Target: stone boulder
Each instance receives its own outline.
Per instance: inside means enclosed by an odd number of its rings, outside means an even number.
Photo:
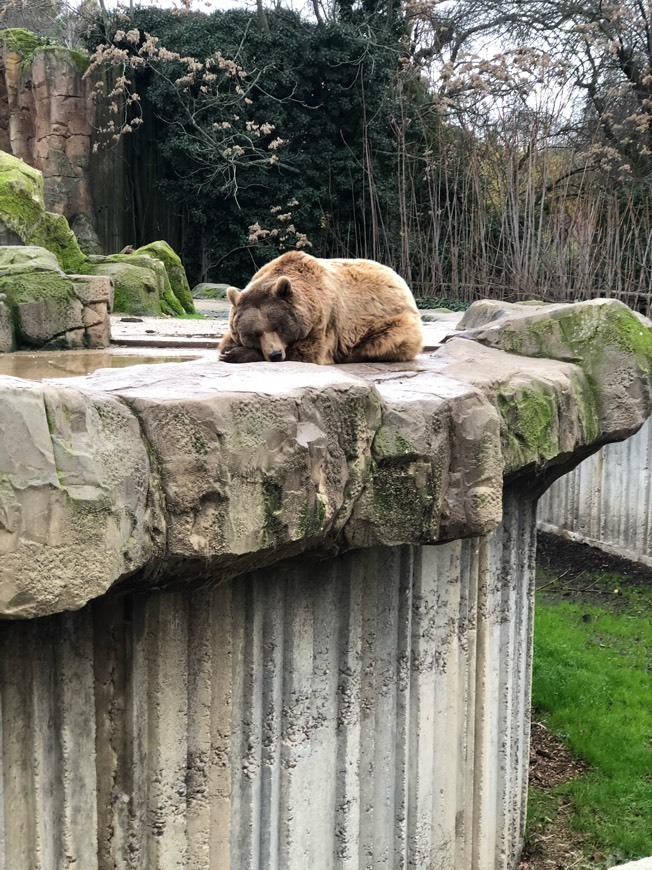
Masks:
[[[0,329],[0,349],[7,351],[20,347],[42,347],[56,349],[102,348],[108,346],[110,339],[110,311],[113,289],[110,279],[83,275],[65,275],[53,254],[43,248],[32,246],[0,247],[0,292],[3,296],[2,308],[10,312],[13,334],[3,342]]]
[[[0,353],[7,353],[16,349],[15,331],[13,323],[13,319],[11,310],[7,303],[7,297],[3,292],[0,296]]]
[[[159,259],[146,253],[116,254],[103,257],[92,256],[90,267],[91,274],[109,277],[113,280],[115,288],[114,311],[139,316],[155,316],[163,314],[178,316],[184,314],[184,308],[173,291],[165,264]]]
[[[641,385],[649,382],[652,369],[652,337],[649,320],[615,299],[599,299],[577,304],[525,305],[508,306],[503,303],[473,303],[458,325],[459,335],[496,349],[524,357],[552,359],[573,363],[580,361],[587,378],[587,385],[582,402],[583,425],[587,432],[597,433],[603,427],[613,432],[618,440],[631,430],[632,421],[638,419]],[[530,393],[510,403],[520,422],[517,428],[511,427],[521,448],[534,441],[545,440],[557,424],[552,414],[552,406],[544,395]],[[476,327],[469,329],[463,328],[471,321]],[[479,311],[483,311],[487,321],[483,323]],[[500,309],[504,311],[496,318],[496,311]]]
[[[192,295],[193,299],[208,300],[227,300],[227,290],[230,285],[222,283],[216,283],[204,282],[196,285],[192,288]]]
[[[86,271],[88,262],[64,216],[46,211],[43,195],[43,178],[41,173],[20,159],[0,151],[0,221],[26,245],[44,247],[55,255],[60,267],[66,272],[78,273]]]
[[[492,533],[502,521],[503,488],[508,484],[532,501],[556,479],[604,443],[635,433],[652,411],[652,335],[650,325],[617,301],[597,301],[551,308],[547,327],[536,309],[487,331],[453,337],[433,354],[406,364],[364,364],[324,367],[296,363],[233,365],[202,360],[99,371],[87,377],[39,384],[0,378],[1,405],[23,428],[0,442],[0,612],[12,617],[31,617],[80,607],[123,579],[145,586],[164,574],[167,583],[224,579],[301,554],[323,555],[353,548],[437,543]],[[515,335],[524,351],[536,346],[537,356],[514,352]],[[550,336],[550,355],[534,336]]]
[[[195,309],[187,277],[180,258],[166,241],[156,241],[134,250],[133,255],[146,255],[162,262],[165,268],[173,295],[180,304],[183,312],[190,314],[195,313]]]
[[[61,269],[68,274],[90,274],[110,279],[115,283],[115,309],[120,312],[135,315],[181,315],[195,312],[185,271],[180,259],[166,242],[158,241],[145,246],[132,254],[98,255],[87,256],[80,247],[76,237],[64,216],[45,211],[42,174],[23,161],[0,151],[0,227],[4,232],[5,242],[21,242],[26,245],[44,248],[54,254]],[[88,223],[79,214],[77,224],[89,229]]]
[[[97,232],[92,220],[87,214],[80,212],[73,219],[70,223],[70,227],[78,241],[80,247],[84,254],[88,256],[93,255],[102,255],[103,251]]]

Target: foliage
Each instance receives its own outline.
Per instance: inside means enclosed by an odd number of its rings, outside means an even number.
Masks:
[[[415,299],[418,308],[427,310],[446,309],[455,312],[460,312],[464,311],[468,308],[470,303],[462,301],[458,299],[451,299],[435,297],[416,297]]]
[[[156,149],[159,154],[146,164],[164,167],[157,186],[167,209],[173,203],[184,237],[182,252],[193,281],[225,281],[241,285],[261,263],[289,247],[309,247],[317,256],[367,256],[395,267],[421,297],[444,295],[467,302],[485,295],[512,300],[540,297],[548,301],[615,294],[645,311],[652,297],[652,248],[650,244],[652,169],[647,140],[652,134],[652,74],[646,41],[646,7],[623,0],[609,3],[526,0],[455,0],[444,5],[408,0],[400,6],[388,0],[311,0],[315,21],[283,9],[265,10],[259,0],[255,14],[241,10],[205,14],[141,8],[113,15],[102,14],[88,38],[93,65],[109,67],[107,140],[121,138],[127,164],[142,166],[138,151]],[[135,177],[134,203],[142,210],[152,191]],[[151,238],[126,239],[141,245]]]
[[[399,142],[408,126],[413,139],[420,125],[414,107],[428,95],[419,81],[409,81],[400,61],[402,54],[399,36],[385,29],[376,34],[367,22],[331,21],[319,26],[283,9],[268,13],[269,32],[257,27],[255,16],[243,11],[180,16],[159,10],[136,10],[124,27],[117,28],[110,45],[96,45],[95,64],[104,60],[123,63],[128,84],[122,105],[115,99],[116,110],[128,109],[127,132],[140,125],[142,93],[151,105],[167,170],[160,184],[168,200],[183,204],[203,248],[209,248],[209,262],[194,270],[197,277],[243,283],[256,265],[288,247],[311,247],[317,254],[372,255],[396,243],[401,230],[396,219],[398,191],[395,167]],[[410,89],[410,101],[398,98],[397,79]],[[117,120],[110,132],[120,132]]]

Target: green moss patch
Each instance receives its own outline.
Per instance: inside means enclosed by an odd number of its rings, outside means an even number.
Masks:
[[[45,248],[54,254],[63,270],[72,273],[84,272],[88,270],[88,260],[79,247],[77,241],[64,216],[46,212],[43,197],[43,182],[41,173],[29,166],[22,160],[0,151],[0,220],[15,233],[27,245],[33,245]]]
[[[170,283],[170,287],[173,295],[180,305],[182,310],[178,314],[186,313],[190,314],[195,313],[195,308],[186,274],[180,258],[166,241],[155,241],[136,250],[132,256],[147,255],[156,259],[163,263]]]
[[[498,391],[497,396],[498,407],[503,421],[503,443],[506,455],[506,470],[521,467],[532,462],[540,462],[556,455],[559,451],[559,437],[553,396],[541,387],[533,384],[510,392]]]
[[[164,313],[162,299],[165,289],[160,272],[154,266],[155,262],[150,258],[137,258],[148,261],[143,265],[138,262],[129,262],[129,255],[116,255],[104,258],[92,258],[91,274],[110,276],[114,281],[114,311],[137,316],[157,316]]]
[[[0,41],[11,51],[15,52],[24,60],[29,61],[34,52],[39,48],[47,45],[47,40],[24,28],[9,28],[0,30]]]

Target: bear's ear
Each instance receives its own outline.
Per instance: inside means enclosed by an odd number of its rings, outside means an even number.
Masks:
[[[291,280],[286,276],[280,276],[276,283],[273,291],[276,296],[282,299],[290,299],[293,291]]]
[[[226,292],[228,300],[231,304],[235,306],[237,304],[241,291],[234,287],[228,287]]]

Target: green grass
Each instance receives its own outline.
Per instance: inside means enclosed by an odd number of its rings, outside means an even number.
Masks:
[[[627,578],[603,574],[595,604],[569,603],[550,597],[549,589],[538,596],[535,623],[535,644],[533,686],[533,705],[546,713],[546,725],[563,739],[573,753],[587,760],[591,767],[587,774],[553,790],[553,794],[570,794],[574,808],[573,827],[586,834],[594,848],[630,859],[652,855],[652,619],[652,588],[642,585],[627,587]],[[539,808],[540,796],[535,793],[530,818],[546,810]],[[591,575],[581,581],[584,588],[591,584]]]

